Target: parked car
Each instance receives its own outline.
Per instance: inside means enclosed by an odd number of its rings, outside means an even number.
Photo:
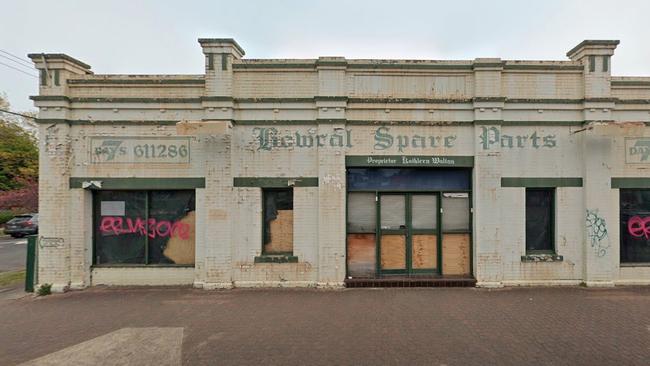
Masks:
[[[10,235],[15,238],[19,238],[28,235],[38,234],[38,214],[34,213],[30,214],[22,214],[16,216],[5,224],[4,232]]]

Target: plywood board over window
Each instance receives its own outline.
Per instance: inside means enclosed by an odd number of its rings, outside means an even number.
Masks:
[[[415,269],[429,269],[437,267],[437,235],[412,235],[412,267]]]
[[[277,210],[277,218],[271,221],[270,220],[269,228],[270,242],[266,243],[264,248],[266,253],[291,253],[293,250],[293,210]]]
[[[372,277],[375,275],[376,259],[376,234],[348,234],[348,248],[347,252],[348,264],[348,275],[355,277]]]
[[[470,234],[466,233],[443,233],[442,248],[442,256],[443,260],[442,267],[442,275],[469,275],[470,271]]]
[[[266,255],[279,254],[293,254],[293,226],[294,222],[293,203],[293,190],[290,188],[286,189],[263,189],[264,230],[263,239],[263,253]]]
[[[381,265],[382,269],[406,269],[406,237],[402,235],[382,235],[381,240]]]

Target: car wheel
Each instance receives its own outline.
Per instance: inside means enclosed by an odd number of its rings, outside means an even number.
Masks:
[[[9,234],[14,238],[21,238],[25,236],[22,234]]]

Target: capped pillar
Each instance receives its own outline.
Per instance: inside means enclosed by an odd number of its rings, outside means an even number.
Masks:
[[[234,60],[239,60],[244,56],[245,52],[234,39],[228,38],[200,38],[198,41],[202,48],[205,58],[206,89],[205,96],[232,97],[232,79],[233,75],[232,64]]]
[[[585,121],[613,121],[612,110],[615,106],[614,101],[611,96],[611,57],[620,41],[617,40],[585,40],[569,51],[567,55],[572,61],[576,61],[582,64],[584,68],[584,117]]]

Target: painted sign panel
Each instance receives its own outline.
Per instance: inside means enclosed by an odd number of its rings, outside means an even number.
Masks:
[[[253,133],[257,150],[268,151],[279,149],[296,148],[305,149],[325,147],[332,147],[351,148],[356,147],[354,143],[355,131],[351,129],[336,130],[331,133],[319,134],[314,128],[306,131],[290,130],[282,131],[275,127],[257,127],[253,129]],[[412,131],[386,126],[379,126],[372,131],[370,140],[374,151],[381,152],[395,151],[399,153],[420,151],[424,152],[427,149],[446,149],[455,148],[462,139],[456,134],[433,129],[429,134],[426,130]],[[498,148],[505,149],[553,149],[557,147],[557,136],[553,134],[546,134],[533,129],[517,134],[505,134],[497,126],[487,127],[483,126],[477,141],[480,149],[489,150]]]
[[[626,163],[631,164],[650,164],[650,138],[625,138],[625,159]]]
[[[420,156],[404,155],[380,155],[352,156],[350,155],[346,157],[346,166],[353,167],[371,167],[375,166],[380,167],[473,167],[473,156],[430,156],[424,155]]]
[[[125,137],[121,136],[117,137],[103,137],[91,137],[90,149],[91,157],[91,163],[95,164],[108,163],[189,163],[190,159],[190,146],[188,137]]]

